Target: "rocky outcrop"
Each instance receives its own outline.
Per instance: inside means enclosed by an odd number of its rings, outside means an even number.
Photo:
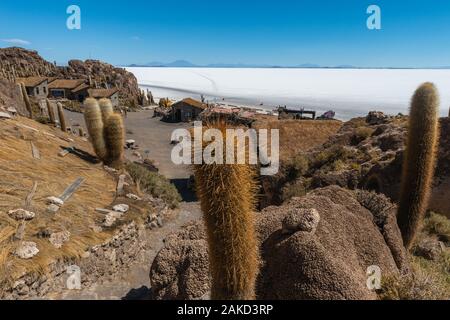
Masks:
[[[37,51],[32,51],[16,47],[9,48],[0,49],[0,77],[11,80],[18,77],[43,76],[55,76],[58,74],[58,70],[55,64],[46,61],[39,55]]]
[[[11,82],[18,77],[40,76],[61,78],[68,79],[84,79],[94,87],[103,88],[110,88],[117,87],[119,90],[119,94],[121,102],[128,105],[137,105],[140,92],[137,81],[134,75],[122,68],[115,67],[107,63],[96,60],[85,60],[87,61],[73,60],[69,61],[67,66],[62,67],[44,60],[36,51],[32,51],[21,48],[15,47],[0,49],[0,80],[2,77]]]
[[[369,161],[362,164],[363,169],[359,185],[362,187],[369,185],[371,179],[377,179],[379,186],[379,191],[385,194],[395,201],[398,201],[401,182],[403,156],[406,140],[406,134],[407,130],[403,123],[396,123],[395,121],[387,125],[383,125],[376,128],[373,135],[367,139],[361,147],[371,150],[375,150],[373,158]],[[450,132],[450,118],[440,118],[440,140],[438,152],[438,162],[436,167],[431,198],[429,205],[430,210],[450,216],[450,184],[450,140],[449,136]]]
[[[367,267],[376,266],[381,267],[382,275],[396,274],[409,270],[399,231],[393,218],[392,203],[388,205],[384,214],[379,214],[380,208],[374,210],[375,214],[361,204],[356,193],[334,186],[316,190],[301,198],[294,198],[283,206],[266,208],[258,216],[256,222],[262,259],[257,291],[257,299],[377,299],[376,293],[367,288]],[[202,224],[198,223],[187,227],[181,232],[166,239],[164,248],[159,253],[154,263],[150,274],[154,299],[197,299],[208,296],[210,279],[209,275],[206,237]]]
[[[29,114],[24,103],[21,92],[20,87],[15,84],[8,81],[0,78],[0,111],[6,111],[11,108],[15,109],[18,113],[24,116],[28,116]]]
[[[164,240],[165,246],[158,254],[151,267],[150,275],[152,291],[155,299],[162,300],[196,300],[201,299],[208,294],[210,287],[210,282],[206,236],[203,226],[199,223],[193,223],[185,227],[181,232],[171,235]]]
[[[399,196],[402,172],[403,155],[406,141],[408,117],[402,115],[388,116],[378,112],[372,112],[365,118],[355,118],[345,123],[336,135],[332,136],[325,144],[301,155],[306,163],[306,169],[298,174],[292,174],[299,162],[290,164],[283,163],[279,175],[272,177],[263,177],[261,182],[264,198],[261,202],[261,206],[264,207],[271,203],[278,205],[286,198],[283,193],[286,187],[299,185],[300,179],[308,181],[308,185],[302,184],[310,190],[335,185],[351,189],[367,189],[383,193],[394,201],[398,200]],[[431,199],[429,205],[430,210],[450,216],[450,151],[450,118],[440,118],[440,140],[438,152],[438,163],[436,168]],[[295,189],[285,193],[291,195],[296,193]]]
[[[119,95],[122,102],[130,104],[138,104],[139,89],[136,77],[131,73],[122,68],[118,68],[106,63],[96,60],[88,60],[84,61],[76,60],[70,60],[67,67],[59,68],[62,77],[70,79],[84,79],[94,87],[105,88],[110,88],[115,87],[119,89]]]

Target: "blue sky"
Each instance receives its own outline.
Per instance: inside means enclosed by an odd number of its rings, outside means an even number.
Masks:
[[[343,1],[297,0],[256,1],[252,0],[145,0],[111,1],[93,0],[15,1],[0,1],[0,47],[10,46],[17,42],[24,47],[37,50],[47,59],[62,62],[75,58],[81,59],[96,58],[115,64],[145,63],[153,61],[169,62],[174,60],[185,59],[197,64],[222,63],[234,63],[284,65],[294,65],[312,63],[326,66],[347,65],[374,67],[425,67],[450,66],[450,0],[408,0],[347,0]],[[382,12],[382,31],[369,31],[366,26],[367,15],[366,10],[370,4],[380,5]],[[82,29],[70,31],[66,27],[66,9],[71,3],[81,7]]]

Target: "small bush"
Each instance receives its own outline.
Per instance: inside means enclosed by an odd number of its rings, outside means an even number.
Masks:
[[[291,160],[287,167],[288,176],[291,180],[295,180],[303,176],[308,172],[309,166],[309,161],[307,157],[303,154],[298,154]]]
[[[343,146],[334,146],[330,148],[325,150],[324,150],[316,155],[313,160],[311,166],[316,169],[318,169],[328,164],[331,164],[338,160],[342,160],[344,161],[349,158],[351,154],[349,150]]]
[[[167,98],[161,98],[159,101],[159,107],[164,108],[162,109],[166,108],[170,108],[172,104],[172,102]]]
[[[449,219],[442,215],[434,213],[430,213],[430,214],[424,221],[424,226],[423,230],[428,233],[437,236],[439,240],[447,243],[448,245],[450,242],[450,219]]]
[[[374,130],[374,129],[367,127],[360,127],[356,129],[353,136],[352,137],[351,141],[352,145],[357,145],[368,138],[373,134]]]
[[[147,192],[153,196],[159,198],[163,199],[172,209],[178,207],[179,202],[181,201],[181,197],[177,190],[175,186],[168,181],[165,177],[157,173],[152,172],[141,166],[137,164],[129,163],[126,168],[129,173],[133,179],[139,186],[143,191]]]
[[[284,202],[294,197],[300,197],[305,196],[308,192],[311,183],[311,179],[301,179],[289,184],[288,184],[283,188],[281,198],[282,196],[282,201]]]
[[[330,164],[330,166],[329,166],[332,171],[340,171],[345,169],[346,168],[346,164],[343,160],[339,159]]]
[[[36,121],[42,124],[49,124],[51,123],[49,118],[44,116],[39,115],[41,116],[35,116],[35,121]]]
[[[354,170],[361,171],[361,165],[358,163],[351,163],[350,166],[351,169]]]
[[[411,255],[411,273],[401,276],[390,276],[382,279],[382,288],[379,294],[380,298],[387,300],[450,300],[450,252],[444,250],[437,259],[431,260],[422,257]],[[440,216],[435,214],[425,220],[425,227],[420,236],[427,237],[426,229],[431,230],[431,233],[440,234],[442,231],[436,232],[434,228],[428,229],[432,226],[439,225],[438,230],[440,230],[442,221]],[[438,223],[435,225],[436,219]]]
[[[390,276],[382,279],[382,288],[378,296],[383,300],[445,300],[449,299],[449,293],[444,282],[433,274],[429,274],[427,271],[418,269],[414,271],[410,274],[402,276]]]

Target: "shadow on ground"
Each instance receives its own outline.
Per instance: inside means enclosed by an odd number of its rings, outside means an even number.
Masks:
[[[182,198],[183,203],[184,202],[196,202],[197,198],[195,192],[190,188],[189,187],[189,180],[188,178],[184,178],[182,179],[172,179],[169,181],[173,184],[174,184]]]
[[[69,153],[74,155],[83,160],[92,164],[96,164],[100,163],[99,159],[91,154],[83,150],[73,147],[68,148],[63,146],[61,146],[59,147],[63,150],[61,151],[67,150]]]
[[[145,286],[143,286],[137,289],[132,289],[126,294],[127,295],[120,300],[135,300],[133,301],[140,300],[150,300],[151,298],[151,289]]]

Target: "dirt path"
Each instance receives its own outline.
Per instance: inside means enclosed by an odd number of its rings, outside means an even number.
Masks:
[[[160,118],[154,118],[152,109],[136,112],[129,112],[125,119],[126,135],[126,139],[134,139],[140,148],[137,151],[145,158],[147,157],[157,162],[157,165],[161,173],[169,179],[180,179],[189,177],[189,170],[188,166],[182,165],[174,165],[171,159],[171,152],[173,147],[170,143],[172,133],[175,129],[190,128],[191,125],[186,123],[168,123],[160,121]],[[72,126],[81,125],[86,130],[84,122],[83,114],[72,112],[65,110],[66,117]],[[137,160],[138,158],[134,156],[132,151],[126,150],[126,157],[131,160]]]
[[[187,223],[201,218],[200,206],[186,188],[186,182],[191,174],[187,166],[175,166],[170,159],[172,145],[170,143],[171,134],[174,129],[190,127],[186,124],[171,124],[162,122],[157,118],[153,118],[153,111],[142,111],[135,113],[129,113],[125,121],[127,132],[127,139],[134,139],[140,147],[139,151],[143,156],[147,156],[157,162],[161,173],[173,182],[178,188],[184,199],[192,202],[182,202],[179,209],[173,218],[165,223],[161,229],[147,230],[144,239],[148,245],[148,249],[144,250],[129,268],[112,280],[101,281],[94,285],[78,291],[68,290],[57,296],[56,299],[82,300],[107,300],[130,299],[136,300],[149,298],[150,290],[149,272],[152,262],[163,245],[163,240],[169,234],[178,230]],[[84,127],[83,114],[66,111],[67,117],[72,125],[78,124]],[[134,160],[131,152],[127,150],[127,158]]]

